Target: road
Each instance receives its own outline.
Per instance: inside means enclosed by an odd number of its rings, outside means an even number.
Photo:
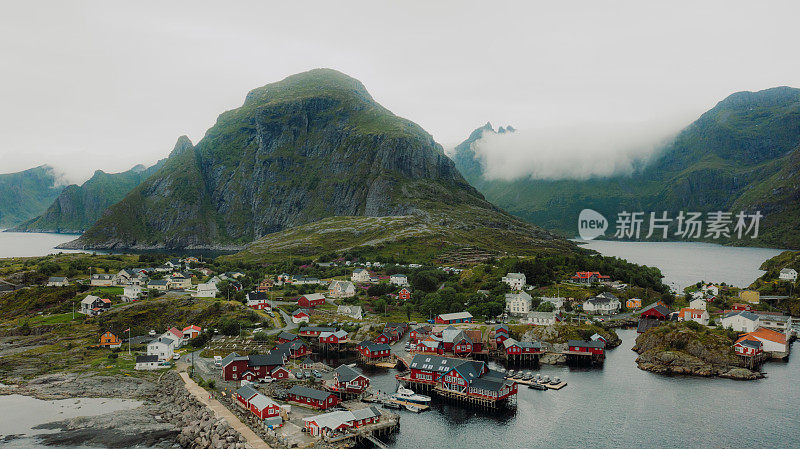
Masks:
[[[288,314],[279,308],[273,308],[273,310],[278,310],[285,324],[282,328],[273,329],[266,332],[270,335],[274,335],[284,331],[287,331],[295,329],[299,327],[299,325],[293,322]]]
[[[215,416],[224,418],[230,426],[242,435],[250,446],[254,449],[271,449],[255,432],[237,418],[234,414],[218,401],[210,397],[208,392],[191,379],[186,372],[180,372],[180,375],[186,385],[187,390],[200,402],[204,404],[214,412]]]

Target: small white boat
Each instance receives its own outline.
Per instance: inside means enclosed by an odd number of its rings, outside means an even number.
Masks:
[[[414,404],[405,404],[405,409],[412,412],[417,413],[419,413],[423,411],[423,410],[421,407],[413,405]]]
[[[555,385],[556,385],[562,382],[561,381],[559,377],[553,377],[552,382],[551,380],[550,384]]]
[[[548,375],[544,375],[540,382],[546,384],[550,382],[550,377]]]
[[[397,392],[390,397],[397,400],[408,402],[421,404],[425,405],[431,402],[431,398],[425,395],[417,394],[412,390],[405,388],[401,384],[398,388]]]

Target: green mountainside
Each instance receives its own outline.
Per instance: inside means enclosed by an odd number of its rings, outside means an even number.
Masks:
[[[79,233],[90,227],[101,216],[105,209],[122,199],[134,188],[160,168],[164,161],[163,160],[150,167],[138,165],[127,171],[119,173],[106,173],[100,170],[96,171],[92,177],[81,185],[68,185],[43,214],[11,229],[20,232],[46,232]]]
[[[73,248],[202,248],[221,249],[239,248],[261,237],[278,232],[337,216],[336,226],[347,232],[348,221],[363,217],[407,216],[405,224],[390,231],[398,234],[431,228],[442,232],[440,239],[456,245],[478,243],[484,248],[496,249],[495,235],[517,235],[520,243],[572,250],[572,245],[497,209],[464,180],[438,143],[417,124],[396,116],[375,102],[360,82],[334,70],[319,69],[295,75],[249,92],[242,107],[223,113],[196,146],[174,152],[157,172],[113,206],[79,239],[65,246]],[[338,247],[341,242],[322,241],[320,251]],[[343,246],[367,244],[358,234]],[[464,228],[476,238],[462,240]],[[248,247],[252,255],[265,247]]]
[[[62,190],[63,186],[57,185],[57,179],[51,167],[45,165],[19,172],[6,174],[0,174],[0,215],[0,228],[12,227],[40,214],[49,206]]]
[[[613,225],[620,211],[669,212],[672,218],[680,211],[761,211],[767,217],[761,222],[759,239],[729,240],[734,244],[800,248],[800,223],[798,170],[800,166],[797,148],[800,144],[800,89],[780,87],[756,92],[741,92],[730,95],[687,127],[662,151],[657,159],[631,175],[583,180],[538,180],[525,178],[509,181],[483,178],[483,163],[471,145],[485,132],[494,132],[490,126],[480,128],[466,141],[456,148],[453,159],[468,181],[484,194],[488,200],[526,221],[573,236],[577,234],[577,216],[583,208],[600,211]]]

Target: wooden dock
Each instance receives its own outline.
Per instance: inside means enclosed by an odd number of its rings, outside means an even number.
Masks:
[[[394,403],[405,407],[405,406],[409,405],[414,406],[421,409],[423,411],[427,411],[430,407],[427,405],[421,404],[395,399],[388,399],[385,401]]]
[[[537,383],[535,379],[527,380],[515,379],[506,377],[507,379],[519,384],[530,386],[531,385]],[[549,384],[551,383],[544,384],[548,389],[559,390],[568,385],[566,381],[563,381],[557,384]]]

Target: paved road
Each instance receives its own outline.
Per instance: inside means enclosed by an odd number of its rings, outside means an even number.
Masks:
[[[232,428],[239,432],[253,449],[271,449],[255,432],[239,420],[234,414],[218,401],[209,397],[207,392],[190,378],[186,372],[181,372],[180,375],[186,385],[187,390],[199,401],[208,407],[214,412],[215,416],[224,418]]]
[[[283,331],[287,331],[295,329],[299,327],[299,325],[292,322],[291,317],[281,309],[277,308],[272,310],[278,310],[285,324],[283,328],[273,329],[267,332],[270,335],[274,335],[279,333]]]

